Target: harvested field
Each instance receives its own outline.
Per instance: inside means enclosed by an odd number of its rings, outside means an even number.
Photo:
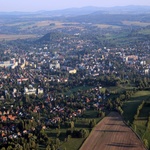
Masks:
[[[35,35],[30,34],[28,35],[12,35],[0,34],[0,41],[5,40],[12,40],[23,39],[34,38],[37,36]]]
[[[117,112],[112,112],[99,123],[98,123],[89,136],[83,144],[80,150],[145,150],[143,144],[131,129],[127,126],[126,126],[121,117]]]

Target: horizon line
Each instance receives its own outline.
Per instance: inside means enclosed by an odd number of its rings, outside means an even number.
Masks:
[[[123,7],[132,7],[130,6],[135,7],[150,7],[150,5],[124,5],[120,6],[122,5],[110,6],[101,6],[103,7],[97,6],[91,6],[93,5],[89,6],[77,7],[71,7],[54,9],[49,10],[45,9],[42,10],[42,9],[39,10],[27,11],[14,10],[8,11],[0,11],[0,13],[12,13],[16,12],[17,14],[17,12],[24,13],[34,13],[42,11],[60,11],[70,9],[79,9],[89,7],[93,7],[102,9],[102,8],[106,9],[105,8],[107,9],[108,8]]]

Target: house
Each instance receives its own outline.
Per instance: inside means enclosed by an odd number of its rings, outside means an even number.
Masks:
[[[38,94],[43,94],[44,92],[43,88],[38,88]]]
[[[15,63],[15,59],[11,59],[13,60],[5,61],[0,61],[0,67],[7,67],[5,68],[13,66]]]
[[[56,61],[52,61],[50,64],[50,69],[60,69],[60,63],[58,63],[58,60],[54,60]]]
[[[36,94],[36,88],[35,88],[31,85],[29,85],[29,88],[25,87],[24,90],[24,94],[31,95],[32,94]]]
[[[69,74],[76,74],[77,72],[77,70],[75,69],[71,69],[70,71],[69,69]]]
[[[8,119],[12,121],[14,121],[17,117],[18,116],[10,115],[4,115],[0,117],[2,122],[8,121],[6,120]]]

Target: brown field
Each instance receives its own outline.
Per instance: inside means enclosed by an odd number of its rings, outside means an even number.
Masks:
[[[25,22],[27,23],[23,23],[19,25],[22,32],[22,30],[24,30],[38,28],[45,27],[53,29],[61,28],[70,27],[82,29],[82,27],[78,26],[78,24],[74,22],[73,23],[65,22],[65,23],[58,21],[44,20],[46,21],[41,21],[29,23]],[[51,23],[52,25],[52,23],[56,24],[54,26],[50,26]],[[69,24],[69,26],[64,25],[66,24]]]
[[[94,24],[96,25],[92,25],[103,29],[109,28],[116,29],[120,29],[122,27],[113,25],[103,24]]]
[[[99,123],[98,123],[89,136],[83,144],[80,150],[145,150],[143,144],[135,134],[123,121],[121,117],[118,113],[114,112],[112,112]]]
[[[125,25],[133,25],[138,26],[145,27],[150,25],[150,23],[148,23],[137,21],[123,21],[121,22]]]
[[[0,34],[0,41],[5,40],[12,40],[23,39],[34,38],[37,36],[35,35],[12,35]]]

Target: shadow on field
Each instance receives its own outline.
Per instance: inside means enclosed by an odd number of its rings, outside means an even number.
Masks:
[[[109,146],[122,147],[129,148],[133,148],[138,147],[134,144],[130,144],[122,143],[114,143],[110,144],[106,144]]]
[[[107,125],[111,125],[109,126],[118,125],[116,124],[104,124]]]
[[[113,118],[109,120],[116,121],[123,121],[119,118]]]
[[[127,132],[125,131],[113,130],[96,130],[94,131],[105,132]]]

